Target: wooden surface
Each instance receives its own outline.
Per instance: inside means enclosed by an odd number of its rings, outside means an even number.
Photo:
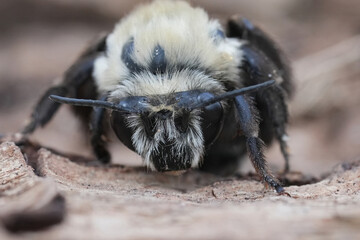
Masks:
[[[0,239],[184,239],[261,239],[311,239],[319,237],[330,239],[357,239],[360,235],[360,162],[340,165],[330,171],[327,177],[312,184],[286,187],[286,191],[293,197],[280,196],[272,191],[264,190],[263,185],[251,175],[228,178],[223,178],[195,171],[177,177],[147,172],[142,168],[123,167],[119,165],[103,166],[90,166],[84,163],[76,163],[42,148],[35,154],[37,148],[31,145],[21,148],[24,152],[36,159],[28,160],[37,166],[35,170],[39,177],[28,167],[19,148],[12,143],[7,142],[0,145],[0,186],[1,190],[0,207],[0,217],[3,223],[0,229]],[[303,183],[310,179],[298,173],[291,173],[285,178],[291,182]],[[45,222],[53,221],[47,229],[38,231],[39,211]],[[9,229],[18,233],[10,233],[5,227]]]

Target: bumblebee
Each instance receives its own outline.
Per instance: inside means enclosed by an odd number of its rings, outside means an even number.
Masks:
[[[203,9],[191,7],[188,3],[180,1],[156,1],[146,5],[140,6],[119,22],[111,33],[107,34],[90,46],[66,72],[61,83],[47,90],[36,106],[31,116],[31,120],[22,132],[26,136],[35,131],[37,127],[46,125],[56,112],[62,103],[73,105],[76,112],[80,112],[83,120],[90,123],[91,145],[98,160],[103,163],[107,163],[111,160],[103,136],[107,132],[104,126],[108,123],[123,144],[140,155],[148,168],[158,172],[183,171],[192,168],[199,168],[210,172],[221,173],[235,171],[241,157],[247,152],[257,172],[265,184],[270,186],[279,193],[283,193],[284,189],[279,182],[268,170],[263,153],[263,144],[270,144],[273,138],[278,139],[285,162],[285,171],[289,169],[289,155],[287,149],[286,125],[288,121],[287,100],[292,91],[291,74],[285,58],[275,43],[261,30],[246,19],[238,17],[231,18],[225,27],[221,26],[218,20],[211,19]]]

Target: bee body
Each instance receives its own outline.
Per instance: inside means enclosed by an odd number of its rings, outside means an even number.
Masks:
[[[101,137],[104,133],[103,122],[108,119],[117,137],[129,148],[141,155],[147,168],[158,171],[181,171],[191,168],[201,168],[220,173],[223,169],[234,170],[240,156],[247,151],[257,171],[264,181],[279,192],[284,191],[277,180],[268,172],[262,152],[263,139],[268,144],[274,136],[279,140],[287,164],[288,162],[287,146],[284,139],[287,120],[286,98],[291,92],[290,72],[285,59],[272,40],[263,32],[245,19],[231,19],[225,30],[217,20],[210,19],[204,10],[192,7],[187,3],[179,1],[156,1],[150,4],[139,7],[117,24],[113,31],[88,48],[73,66],[66,72],[63,83],[48,90],[40,101],[33,114],[31,123],[24,129],[23,133],[30,133],[40,125],[45,125],[62,103],[75,105],[78,110],[87,106],[95,109],[82,110],[90,121],[92,134],[91,141],[95,154],[101,162],[110,161],[110,156]],[[48,100],[48,96],[56,102]]]

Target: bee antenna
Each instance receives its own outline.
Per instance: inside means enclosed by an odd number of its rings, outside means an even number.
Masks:
[[[98,107],[108,109],[115,111],[121,112],[138,113],[144,111],[146,102],[147,102],[145,97],[130,97],[125,99],[121,101],[117,104],[106,101],[100,100],[84,99],[80,99],[64,97],[55,95],[50,95],[49,98],[54,101],[56,102],[78,106],[91,107]]]
[[[81,99],[71,98],[54,95],[50,95],[49,98],[54,101],[56,102],[78,106],[93,107],[99,107],[108,109],[117,110],[118,108],[118,106],[116,104],[101,100]]]
[[[223,93],[223,94],[206,99],[203,101],[192,107],[192,109],[201,108],[226,99],[233,98],[239,95],[242,95],[261,90],[271,86],[275,84],[275,80],[270,80],[265,82],[258,84],[242,88],[227,92]]]

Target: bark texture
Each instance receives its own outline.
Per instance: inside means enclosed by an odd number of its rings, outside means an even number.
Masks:
[[[33,158],[28,161],[36,164],[35,175],[32,169],[28,166],[20,149],[13,143],[7,142],[0,145],[0,180],[1,184],[0,215],[3,224],[0,233],[0,239],[24,238],[37,239],[170,239],[237,239],[241,238],[252,239],[306,239],[319,237],[343,239],[355,239],[360,236],[360,161],[352,163],[338,165],[322,180],[306,177],[299,173],[290,173],[282,179],[290,183],[302,184],[317,181],[314,183],[300,186],[290,185],[285,189],[293,197],[281,196],[267,189],[251,175],[222,178],[209,174],[193,171],[181,176],[171,176],[155,173],[150,173],[139,167],[125,167],[120,165],[100,166],[93,166],[86,159],[72,158],[78,161],[74,163],[66,157],[58,155],[49,150],[29,144],[22,147],[22,151]],[[39,222],[48,223],[41,230],[38,225]]]

